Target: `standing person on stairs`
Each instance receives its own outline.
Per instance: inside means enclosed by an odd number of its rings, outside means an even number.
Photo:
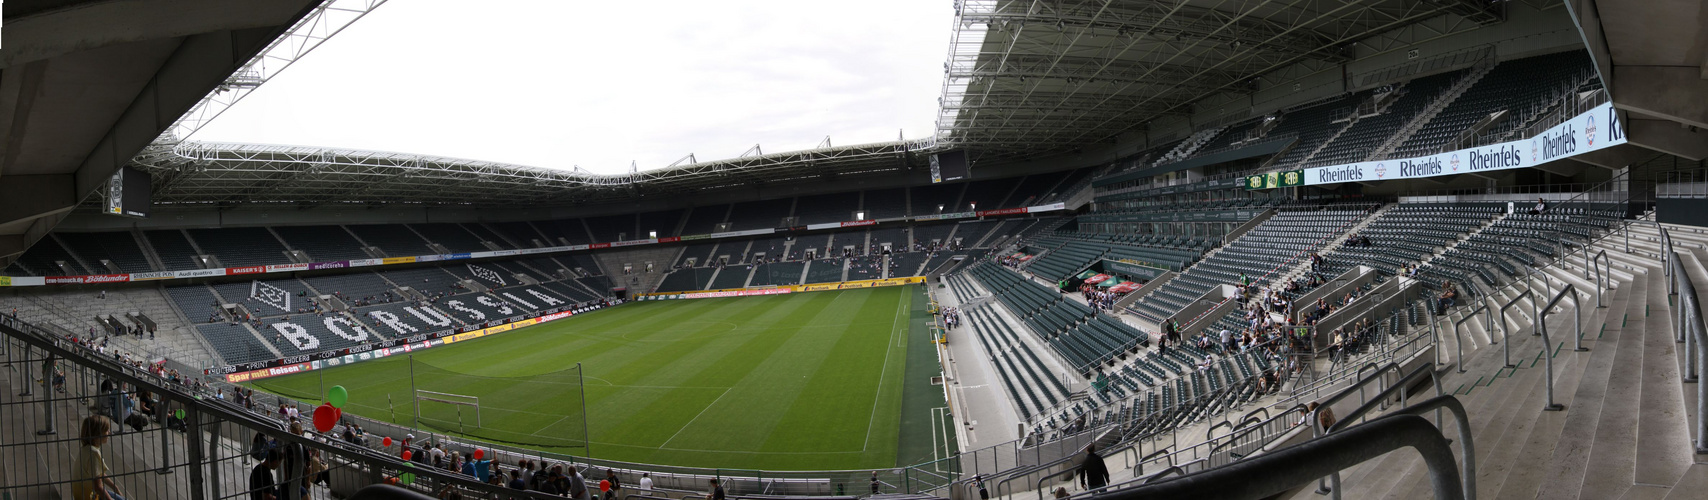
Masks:
[[[1088,447],[1086,456],[1077,473],[1078,479],[1083,489],[1090,490],[1100,488],[1108,484],[1110,474],[1102,457],[1096,453],[1095,444]]]

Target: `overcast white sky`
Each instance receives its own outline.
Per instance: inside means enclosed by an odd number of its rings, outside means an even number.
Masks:
[[[193,136],[193,140],[325,146],[438,155],[564,169],[576,166],[599,173],[623,173],[634,159],[642,170],[662,167],[692,152],[701,162],[736,157],[756,143],[767,153],[813,148],[828,134],[837,146],[896,140],[899,130],[912,140],[932,133],[953,15],[951,0],[865,0],[850,2],[787,0],[594,2],[554,0],[491,0],[487,1],[393,0],[357,22],[239,102]]]

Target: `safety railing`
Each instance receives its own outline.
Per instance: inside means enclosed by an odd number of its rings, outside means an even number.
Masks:
[[[1684,382],[1694,382],[1697,388],[1695,419],[1696,433],[1695,452],[1699,454],[1708,453],[1708,384],[1701,381],[1701,368],[1708,365],[1708,329],[1704,328],[1701,305],[1693,281],[1685,271],[1676,255],[1672,255],[1668,262],[1679,297],[1674,307],[1676,311],[1673,323],[1676,337],[1686,344],[1686,367],[1682,374]]]
[[[1492,328],[1492,313],[1489,312],[1486,305],[1480,305],[1475,309],[1464,313],[1461,318],[1453,322],[1453,330],[1456,342],[1456,355],[1455,359],[1458,373],[1466,373],[1465,369],[1463,339],[1461,325],[1466,322],[1476,318],[1476,313],[1480,312],[1484,313],[1485,319],[1485,324],[1489,324]]]
[[[0,424],[11,429],[34,428],[37,432],[18,432],[22,439],[8,440],[7,446],[20,456],[33,456],[38,465],[8,464],[8,481],[0,487],[0,497],[35,496],[107,480],[83,475],[70,453],[81,440],[106,448],[108,491],[143,498],[221,499],[251,496],[248,479],[255,465],[268,455],[268,448],[250,448],[240,445],[251,436],[264,436],[273,443],[274,457],[284,454],[288,459],[268,474],[279,478],[278,484],[303,487],[280,487],[277,498],[295,500],[328,490],[346,496],[361,487],[400,478],[403,486],[421,492],[477,498],[555,498],[542,492],[513,490],[431,466],[417,467],[393,455],[325,435],[290,432],[284,424],[204,392],[207,388],[190,380],[166,379],[140,366],[126,364],[12,317],[0,317],[0,341],[7,364],[43,368],[39,395],[29,392],[0,404]],[[314,455],[327,466],[322,472],[308,468]],[[80,423],[79,428],[57,428],[65,422]],[[92,400],[99,411],[84,413]],[[110,433],[90,436],[105,427]]]
[[[1432,367],[1422,366],[1400,378],[1393,384],[1379,392],[1375,398],[1367,400],[1325,430],[1323,434],[1331,434],[1352,425],[1364,418],[1371,412],[1385,407],[1388,401],[1397,397],[1401,402],[1399,411],[1418,414],[1431,409],[1437,410],[1436,425],[1441,426],[1440,408],[1445,407],[1452,411],[1458,424],[1462,443],[1461,449],[1468,498],[1475,498],[1474,452],[1471,442],[1471,430],[1463,407],[1454,397],[1442,395],[1439,390],[1434,398],[1412,406],[1405,402],[1408,388],[1427,376],[1438,381]],[[1337,470],[1330,478],[1330,485],[1326,492],[1332,494],[1335,499],[1341,498],[1340,475]],[[1317,415],[1312,413],[1312,423],[1316,422]]]
[[[1554,402],[1554,372],[1552,360],[1554,356],[1554,345],[1548,332],[1546,318],[1550,313],[1552,308],[1568,295],[1572,298],[1574,305],[1573,312],[1577,327],[1575,351],[1587,351],[1588,349],[1581,346],[1582,329],[1581,324],[1581,314],[1577,302],[1575,290],[1572,284],[1566,284],[1547,304],[1542,307],[1536,318],[1535,324],[1538,335],[1542,336],[1543,346],[1541,356],[1545,362],[1546,401],[1544,411],[1561,411],[1565,409],[1564,405]]]
[[[1356,389],[1362,398],[1362,388],[1372,383],[1377,384],[1381,394],[1387,392],[1384,376],[1390,373],[1402,381],[1417,377],[1416,373],[1428,373],[1436,396],[1443,396],[1443,391],[1439,377],[1433,366],[1427,365],[1416,368],[1413,374],[1403,374],[1398,364],[1391,363],[1380,367],[1371,374],[1360,379],[1351,386],[1321,401],[1317,409],[1310,412],[1307,421],[1311,426],[1314,438],[1321,438],[1327,430],[1318,424],[1322,411],[1351,396]],[[1327,477],[1319,477],[1319,493],[1327,494],[1333,492],[1326,483]],[[1400,391],[1400,406],[1406,406],[1406,391]],[[1361,400],[1360,405],[1368,404],[1371,400]],[[1438,411],[1436,422],[1441,423],[1441,417]]]

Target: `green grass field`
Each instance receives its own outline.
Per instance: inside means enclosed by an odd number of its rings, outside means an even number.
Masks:
[[[421,351],[413,357],[417,374],[441,367],[455,377],[433,377],[437,382],[416,388],[481,397],[483,428],[468,434],[528,443],[531,447],[621,461],[705,467],[793,470],[879,468],[918,463],[951,446],[931,425],[931,409],[943,406],[942,391],[928,380],[940,374],[929,342],[924,298],[917,285],[759,297],[640,302],[489,337]],[[343,385],[351,393],[347,412],[407,424],[413,419],[408,358],[394,356],[352,365],[256,382],[256,389],[300,397],[318,394],[321,386]],[[585,379],[588,449],[554,449],[539,444],[580,439],[580,386],[561,371],[582,363]],[[434,414],[443,417],[450,407],[441,405]]]

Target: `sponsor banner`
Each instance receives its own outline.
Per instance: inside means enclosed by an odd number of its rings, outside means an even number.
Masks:
[[[463,260],[473,258],[472,253],[458,253],[444,256],[444,260]],[[514,251],[511,252],[514,254]]]
[[[666,237],[664,238],[659,238],[658,241],[660,243],[668,243],[680,241],[680,237]]]
[[[594,249],[600,249],[609,248],[611,245],[608,243],[596,243],[589,245],[589,248]]]
[[[976,212],[955,212],[951,213],[946,213],[913,217],[912,220],[919,221],[942,220],[966,218],[972,218],[978,215]]]
[[[876,225],[878,221],[871,219],[866,220],[838,222],[832,223],[810,224],[804,227],[805,230],[834,229],[839,228],[869,226]]]
[[[1026,209],[1026,213],[1033,213],[1064,210],[1066,209],[1065,203],[1060,202],[1050,204],[1028,207]]]
[[[776,233],[775,227],[749,230],[719,232],[710,234],[709,237],[714,238],[721,238],[741,236],[763,235],[774,234]]]
[[[44,282],[47,284],[88,284],[111,283],[122,283],[130,281],[130,275],[126,274],[120,274],[118,275],[95,275],[73,276],[51,276],[45,277]]]
[[[655,244],[659,242],[659,240],[655,238],[650,239],[630,240],[609,243],[611,247],[623,247],[641,245]]]
[[[285,264],[281,265],[269,265],[265,266],[265,271],[269,273],[276,272],[284,272],[303,271],[309,269],[309,264]],[[133,274],[133,280],[135,279]]]
[[[712,236],[708,234],[702,234],[700,235],[689,235],[681,236],[676,239],[679,241],[691,241],[695,240],[708,239]]]
[[[444,260],[445,255],[427,255],[423,256],[416,256],[416,262],[435,262]]]
[[[376,266],[384,264],[384,259],[356,259],[348,261],[348,267],[359,267]]]
[[[0,286],[20,287],[23,286],[41,286],[46,284],[45,277],[10,277],[0,276]]]
[[[130,276],[132,282],[175,278],[178,277],[178,273],[171,271],[164,271],[162,272],[138,273],[132,273]]]
[[[1005,215],[1025,214],[1030,212],[1031,208],[1007,208],[1009,209],[982,210],[977,212],[977,216],[982,217],[988,216]]]
[[[182,271],[176,271],[177,278],[213,277],[216,276],[222,276],[226,275],[226,269],[221,268],[219,269],[209,269]]]
[[[309,270],[334,269],[339,269],[351,267],[351,263],[348,261],[332,261],[328,262],[309,263]]]
[[[246,266],[248,267],[228,268],[226,270],[226,275],[234,275],[257,274],[265,272],[266,270],[265,266]]]
[[[1304,185],[1315,185],[1419,178],[1534,167],[1557,159],[1570,157],[1626,143],[1624,132],[1611,103],[1605,103],[1545,131],[1541,134],[1530,138],[1419,157],[1320,167],[1305,169]]]
[[[387,265],[411,263],[418,262],[417,257],[391,257],[382,259],[381,265]]]
[[[231,383],[239,383],[267,378],[305,372],[315,369],[311,364],[304,362],[264,369],[245,372],[233,373],[226,376],[227,381]]]
[[[777,288],[746,290],[739,290],[712,292],[688,293],[681,294],[681,298],[687,299],[715,298],[753,296],[774,295],[793,293],[793,288]]]

